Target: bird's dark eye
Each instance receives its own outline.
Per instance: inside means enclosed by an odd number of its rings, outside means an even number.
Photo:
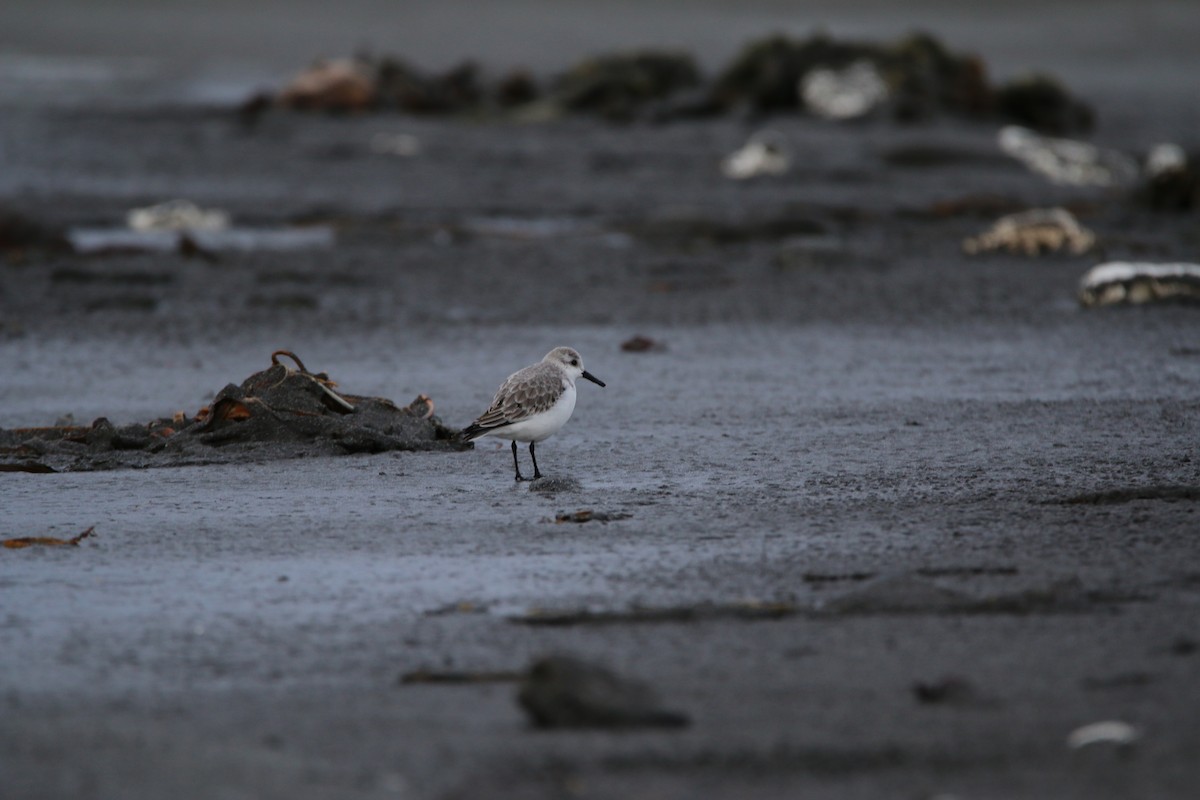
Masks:
[[[571,365],[576,366],[578,366],[578,362],[579,363],[577,359],[572,359],[571,361]]]

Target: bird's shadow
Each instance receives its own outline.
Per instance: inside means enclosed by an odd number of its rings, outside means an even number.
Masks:
[[[528,491],[549,494],[580,491],[582,487],[581,482],[572,477],[543,477],[528,482]]]

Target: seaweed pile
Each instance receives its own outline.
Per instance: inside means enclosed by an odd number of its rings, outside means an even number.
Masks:
[[[1085,132],[1094,124],[1094,112],[1049,75],[1032,74],[998,87],[989,82],[986,66],[978,56],[953,52],[932,35],[915,34],[890,43],[842,41],[821,33],[802,38],[774,35],[749,42],[732,61],[707,80],[692,55],[686,52],[645,50],[588,57],[541,83],[526,71],[515,70],[489,81],[470,60],[442,73],[428,73],[396,57],[363,56],[317,62],[276,94],[252,97],[242,108],[250,121],[272,106],[309,111],[354,112],[393,110],[419,114],[511,114],[523,119],[551,119],[571,114],[590,114],[614,121],[649,119],[659,121],[736,114],[756,115],[803,112],[838,117],[883,114],[900,121],[919,121],[945,114],[962,118],[1001,120],[1055,135]],[[833,106],[825,99],[833,92]]]
[[[304,456],[422,450],[459,450],[471,447],[457,440],[457,432],[444,426],[434,414],[434,402],[422,394],[404,408],[387,399],[340,393],[326,373],[310,373],[293,353],[275,350],[269,368],[253,374],[239,385],[229,384],[215,395],[213,402],[193,416],[180,413],[146,423],[117,427],[102,417],[89,426],[62,425],[42,428],[0,429],[0,471],[53,472],[254,461]],[[294,360],[295,369],[280,362],[280,355]]]

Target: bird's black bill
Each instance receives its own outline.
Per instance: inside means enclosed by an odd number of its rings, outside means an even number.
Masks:
[[[607,386],[604,382],[597,378],[586,370],[581,373],[583,378],[595,383],[602,387]]]

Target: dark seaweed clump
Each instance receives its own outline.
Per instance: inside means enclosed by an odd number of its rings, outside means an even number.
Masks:
[[[420,114],[463,114],[514,113],[538,120],[573,114],[589,114],[616,121],[647,119],[660,121],[738,113],[755,115],[804,112],[799,83],[814,69],[842,69],[863,61],[873,66],[889,89],[888,114],[897,121],[918,121],[946,115],[970,119],[999,119],[1058,135],[1088,131],[1094,123],[1094,111],[1051,77],[1039,74],[996,88],[989,83],[986,66],[977,55],[953,52],[932,35],[915,34],[890,43],[846,41],[818,33],[802,39],[775,34],[749,43],[712,80],[706,79],[689,53],[647,50],[587,57],[541,84],[527,72],[518,69],[491,81],[470,61],[442,73],[428,73],[394,56],[318,64],[300,75],[274,99],[277,104],[294,109],[354,112],[388,109]],[[271,106],[256,96],[242,110],[255,116]]]

